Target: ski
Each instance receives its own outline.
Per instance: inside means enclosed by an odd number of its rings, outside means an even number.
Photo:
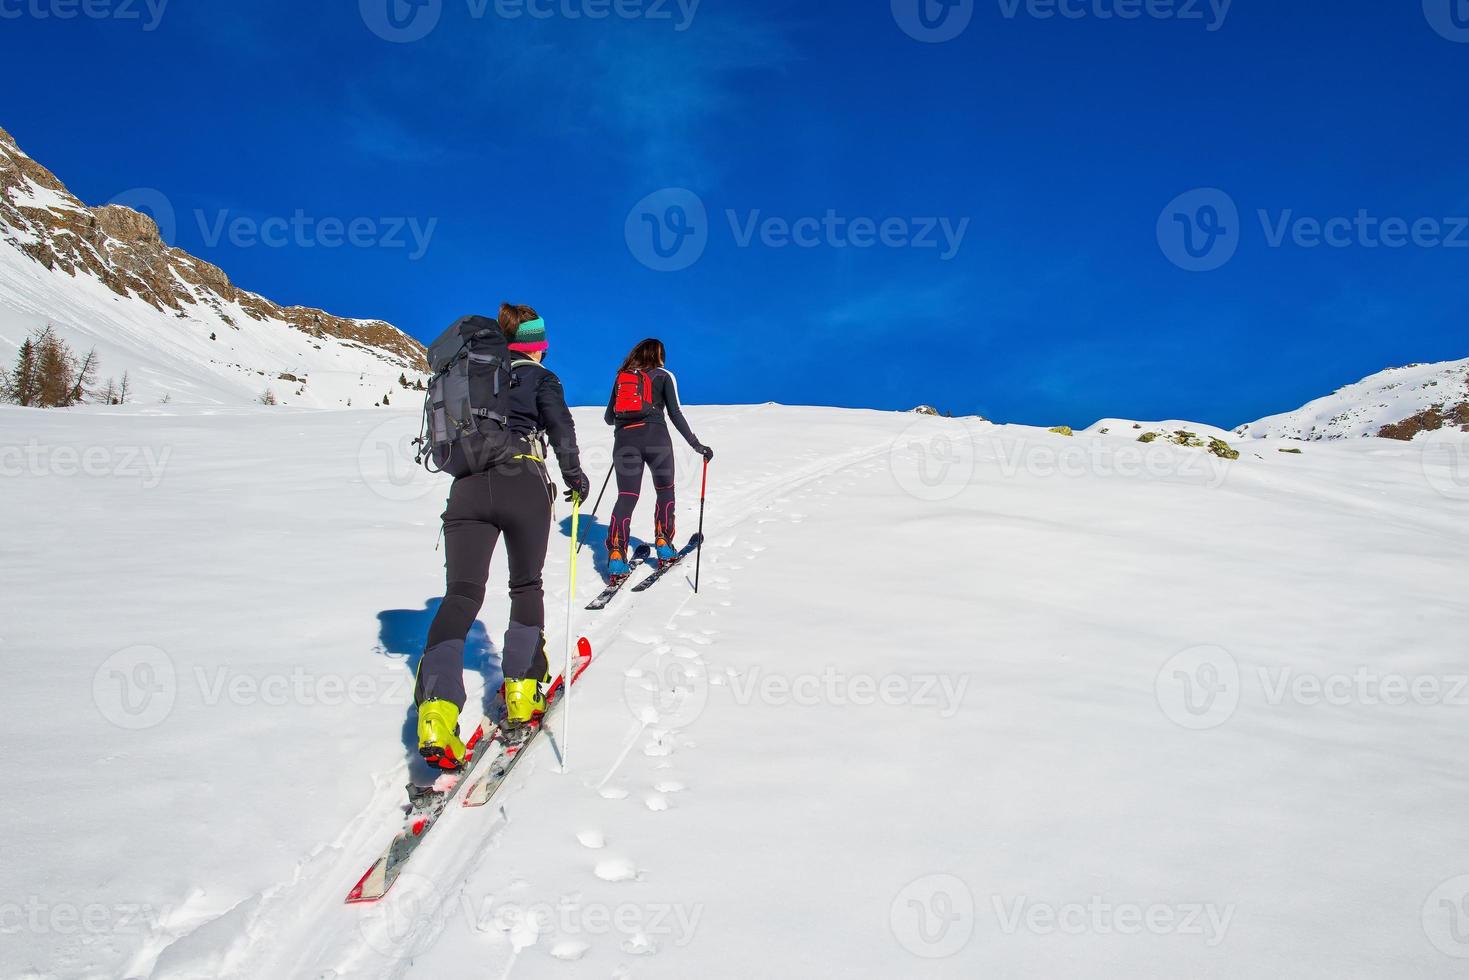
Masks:
[[[545,713],[522,731],[517,739],[505,742],[503,750],[488,766],[483,774],[463,795],[463,807],[480,807],[486,805],[506,781],[519,760],[552,718],[553,714],[563,701],[569,686],[563,686],[559,678],[547,693],[547,707]],[[578,651],[578,656],[573,665],[572,687],[591,663],[591,645],[583,638]]]
[[[662,566],[652,575],[634,587],[634,592],[642,592],[648,590],[654,585],[669,571],[675,568],[685,559],[696,551],[704,539],[702,535],[696,534],[672,560]]]
[[[376,902],[385,896],[398,878],[409,859],[464,788],[470,786],[475,775],[486,761],[493,765],[503,759],[516,757],[525,745],[507,746],[499,728],[484,719],[466,744],[467,756],[465,767],[458,773],[453,785],[444,790],[409,788],[410,796],[406,824],[348,894],[345,902],[352,904]],[[590,665],[592,654],[590,642],[583,637],[578,643],[578,656],[573,665],[573,684]],[[558,677],[548,693],[548,711],[563,698],[563,677]],[[504,781],[501,775],[495,785]]]
[[[632,560],[629,564],[629,575],[620,578],[608,584],[604,591],[590,604],[585,608],[589,611],[599,611],[605,609],[627,583],[633,571],[648,560],[652,553],[651,548],[646,544],[641,544],[635,551]]]

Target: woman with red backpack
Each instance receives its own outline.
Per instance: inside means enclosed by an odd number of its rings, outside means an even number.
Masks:
[[[660,564],[672,561],[678,554],[674,545],[675,525],[675,457],[667,422],[670,418],[688,444],[707,460],[713,460],[713,450],[698,441],[681,410],[676,379],[665,367],[666,351],[662,341],[649,339],[638,344],[628,356],[618,373],[605,416],[607,424],[615,427],[614,462],[619,493],[607,541],[609,556],[609,575],[615,580],[630,574],[628,559],[631,519],[640,497],[645,467],[650,471],[657,497],[654,519],[656,552]]]

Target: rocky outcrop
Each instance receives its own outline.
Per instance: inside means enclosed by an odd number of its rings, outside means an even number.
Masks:
[[[48,269],[97,279],[120,296],[135,296],[159,310],[181,312],[200,305],[212,308],[225,323],[238,329],[240,316],[259,321],[279,321],[316,338],[336,338],[368,349],[389,363],[418,372],[427,371],[426,351],[421,344],[386,322],[337,317],[320,310],[301,307],[283,307],[259,295],[235,287],[221,269],[163,241],[157,223],[147,215],[117,204],[91,209],[74,197],[54,174],[22,152],[7,132],[0,128],[0,245],[8,242]]]

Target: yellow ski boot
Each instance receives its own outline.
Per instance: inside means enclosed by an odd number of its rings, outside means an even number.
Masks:
[[[540,681],[533,679],[507,680],[505,684],[505,696],[506,722],[509,727],[521,727],[531,723],[544,714],[547,705]]]
[[[459,709],[452,703],[440,700],[431,700],[420,705],[418,709],[418,733],[420,754],[431,765],[445,771],[457,771],[462,768],[467,755],[466,746],[460,738],[458,729]]]

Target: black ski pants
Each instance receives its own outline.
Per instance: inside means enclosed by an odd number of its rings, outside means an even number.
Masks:
[[[502,650],[504,675],[508,679],[545,678],[548,666],[544,645],[545,623],[543,573],[552,516],[552,491],[542,462],[525,459],[454,481],[443,517],[447,592],[430,628],[426,650],[417,674],[416,703],[442,699],[463,708],[466,698],[463,678],[465,641],[483,605],[490,564],[498,541],[503,536],[508,550],[510,618]]]

